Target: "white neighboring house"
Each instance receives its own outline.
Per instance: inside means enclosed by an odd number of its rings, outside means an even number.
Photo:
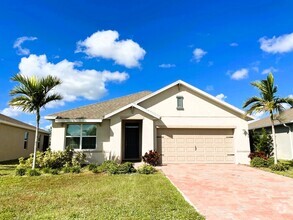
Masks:
[[[234,163],[249,164],[248,155],[250,151],[248,129],[248,121],[253,119],[241,110],[206,93],[184,82],[179,80],[155,92],[142,92],[62,112],[47,116],[45,118],[52,121],[51,150],[64,150],[67,145],[86,153],[89,162],[102,162],[109,159],[116,159],[120,161],[140,161],[143,154],[150,150],[158,150],[162,155],[161,163]]]
[[[277,158],[280,159],[284,159],[289,160],[293,159],[293,126],[293,109],[289,109],[285,111],[280,115],[280,119],[274,121],[275,125],[276,140],[277,150]],[[260,132],[262,128],[266,129],[267,133],[271,134],[272,133],[271,128],[271,124],[270,119],[271,118],[267,117],[262,119],[249,123],[249,130],[253,130],[259,132]]]

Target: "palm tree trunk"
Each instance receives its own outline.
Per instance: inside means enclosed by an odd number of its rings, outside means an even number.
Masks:
[[[272,132],[273,140],[274,156],[274,164],[277,164],[277,150],[276,139],[275,132],[274,123],[273,116],[272,112],[270,113],[271,115],[270,119],[271,117]]]
[[[39,109],[37,109],[36,116],[36,129],[35,136],[34,149],[33,160],[32,169],[35,169],[36,159],[36,153],[38,141],[39,125],[40,118],[40,114]]]

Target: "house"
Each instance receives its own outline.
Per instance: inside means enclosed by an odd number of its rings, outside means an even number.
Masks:
[[[293,159],[293,136],[292,132],[293,128],[293,108],[286,110],[278,117],[278,120],[274,120],[276,137],[277,153],[277,158],[280,159],[286,159],[288,160]],[[250,123],[249,126],[249,130],[251,131],[253,130],[257,132],[260,132],[262,128],[265,128],[268,133],[272,134],[270,117],[267,117]]]
[[[0,161],[5,161],[17,159],[21,157],[28,157],[33,151],[34,147],[35,131],[35,127],[17,120],[7,116],[0,114]],[[47,149],[49,144],[49,132],[44,130],[40,129],[40,134],[39,136],[37,150],[42,151]]]
[[[121,161],[139,161],[144,153],[150,150],[158,150],[162,155],[162,163],[236,163],[249,164],[248,155],[250,151],[248,129],[248,121],[254,119],[237,108],[206,93],[183,81],[179,80],[155,92],[142,92],[66,111],[47,116],[46,119],[52,120],[51,150],[63,150],[67,145],[86,153],[90,162],[102,162],[108,159],[117,159]]]

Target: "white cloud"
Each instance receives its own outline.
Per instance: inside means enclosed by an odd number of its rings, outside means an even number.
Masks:
[[[228,97],[226,96],[222,93],[215,96],[215,97],[220,100],[223,101]]]
[[[1,112],[1,114],[5,115],[9,117],[16,117],[22,114],[23,113],[22,110],[21,110],[17,108],[11,107],[6,107],[8,108],[4,108]]]
[[[293,94],[290,94],[288,97],[293,99]]]
[[[206,86],[206,91],[213,91],[214,89],[213,85],[210,85]]]
[[[275,68],[271,66],[271,67],[268,68],[263,70],[262,73],[262,74],[266,74],[278,72],[278,69]]]
[[[231,74],[231,79],[235,80],[239,80],[244,79],[248,77],[248,71],[249,73],[248,69],[244,68],[243,68],[239,70],[238,70]]]
[[[204,55],[205,56],[207,53],[207,52],[200,48],[195,48],[197,49],[194,49],[193,53],[194,59],[197,61],[195,62],[200,62],[200,61]]]
[[[251,115],[257,119],[259,119],[263,117],[265,113],[263,112],[255,112]]]
[[[162,68],[173,68],[177,66],[174,64],[160,64],[159,67]]]
[[[48,62],[46,55],[42,55],[38,56],[33,54],[28,57],[22,58],[19,67],[20,73],[27,76],[31,76],[36,74],[43,77],[44,76],[51,75],[56,76],[62,80],[62,84],[60,86],[56,87],[55,91],[60,93],[64,96],[64,100],[49,104],[47,107],[51,107],[51,108],[64,105],[66,101],[67,102],[75,101],[79,98],[84,98],[89,100],[93,100],[101,98],[107,91],[106,87],[106,83],[111,82],[121,82],[125,81],[129,77],[127,73],[123,72],[110,72],[106,70],[102,71],[90,70],[80,70],[76,69],[76,62],[71,62],[65,59],[55,64]]]
[[[78,41],[77,46],[76,53],[81,52],[87,54],[90,58],[97,57],[114,60],[117,64],[126,66],[127,68],[137,67],[140,65],[139,61],[143,59],[146,53],[144,49],[137,43],[130,39],[124,40],[119,40],[119,33],[116,31],[108,30],[106,31],[98,31],[93,34],[89,37],[88,37],[83,41]]]
[[[17,39],[14,43],[13,48],[16,48],[17,50],[17,54],[20,55],[28,55],[30,54],[30,50],[26,48],[22,48],[22,44],[26,41],[33,41],[38,39],[36,37],[32,37],[25,36],[21,37],[17,38]]]
[[[231,43],[230,44],[231,47],[235,47],[239,46],[239,44],[235,42]]]
[[[260,38],[259,41],[261,45],[260,46],[261,49],[266,52],[275,54],[278,53],[282,53],[289,52],[293,51],[293,33],[289,34],[285,34],[278,37],[269,38],[265,37]]]

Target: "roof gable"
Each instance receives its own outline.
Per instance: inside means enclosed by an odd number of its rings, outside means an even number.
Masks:
[[[213,96],[189,84],[181,80],[179,80],[162,88],[140,99],[135,102],[138,106],[139,105],[145,101],[150,99],[155,96],[160,94],[167,90],[172,88],[173,87],[178,86],[180,90],[181,85],[182,86],[184,86],[187,88],[203,97],[213,103],[217,104],[217,105],[225,108],[232,112],[233,112],[239,117],[241,117],[245,119],[246,120],[252,120],[254,119],[252,116],[248,115],[243,111],[239,109],[234,106],[227,103],[221,100],[220,100]]]

